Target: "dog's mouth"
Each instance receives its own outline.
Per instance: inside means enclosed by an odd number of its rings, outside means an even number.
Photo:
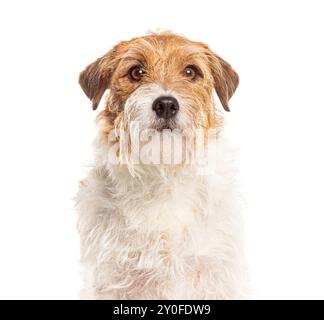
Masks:
[[[158,131],[169,130],[179,129],[179,127],[176,123],[175,120],[171,119],[169,120],[165,120],[159,119],[153,126],[152,128]]]

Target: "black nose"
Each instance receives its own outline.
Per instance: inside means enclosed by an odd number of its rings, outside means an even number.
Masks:
[[[156,114],[159,118],[168,119],[174,117],[177,113],[179,109],[179,105],[177,100],[173,97],[169,96],[163,96],[158,98],[153,102],[153,105],[152,107]]]

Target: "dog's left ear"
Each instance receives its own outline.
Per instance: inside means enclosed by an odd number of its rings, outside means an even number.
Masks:
[[[211,69],[214,82],[215,89],[221,102],[223,107],[226,111],[230,111],[228,104],[230,99],[234,93],[239,83],[239,76],[231,66],[231,65],[224,60],[213,52],[210,49],[208,55],[211,65]]]

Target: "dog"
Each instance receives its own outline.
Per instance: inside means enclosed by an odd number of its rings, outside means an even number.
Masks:
[[[241,233],[241,209],[239,193],[236,186],[235,169],[232,150],[224,136],[225,111],[230,111],[229,102],[239,83],[238,75],[231,66],[206,45],[169,32],[149,34],[119,43],[107,53],[93,62],[80,73],[79,84],[92,103],[92,107],[95,111],[106,91],[104,110],[98,114],[98,133],[94,145],[95,153],[93,166],[85,179],[81,181],[76,200],[84,283],[80,297],[87,299],[240,299],[246,296],[246,276]],[[193,158],[197,148],[203,149],[203,162]],[[161,144],[162,138],[172,143]],[[175,158],[179,161],[169,161]]]

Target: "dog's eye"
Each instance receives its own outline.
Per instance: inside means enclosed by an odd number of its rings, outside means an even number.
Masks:
[[[184,72],[185,76],[191,79],[192,80],[196,79],[198,75],[199,77],[201,74],[199,70],[196,66],[192,65],[188,65],[184,70]]]
[[[141,67],[139,66],[133,66],[133,67],[129,69],[128,74],[131,79],[135,81],[140,81],[145,73]]]

